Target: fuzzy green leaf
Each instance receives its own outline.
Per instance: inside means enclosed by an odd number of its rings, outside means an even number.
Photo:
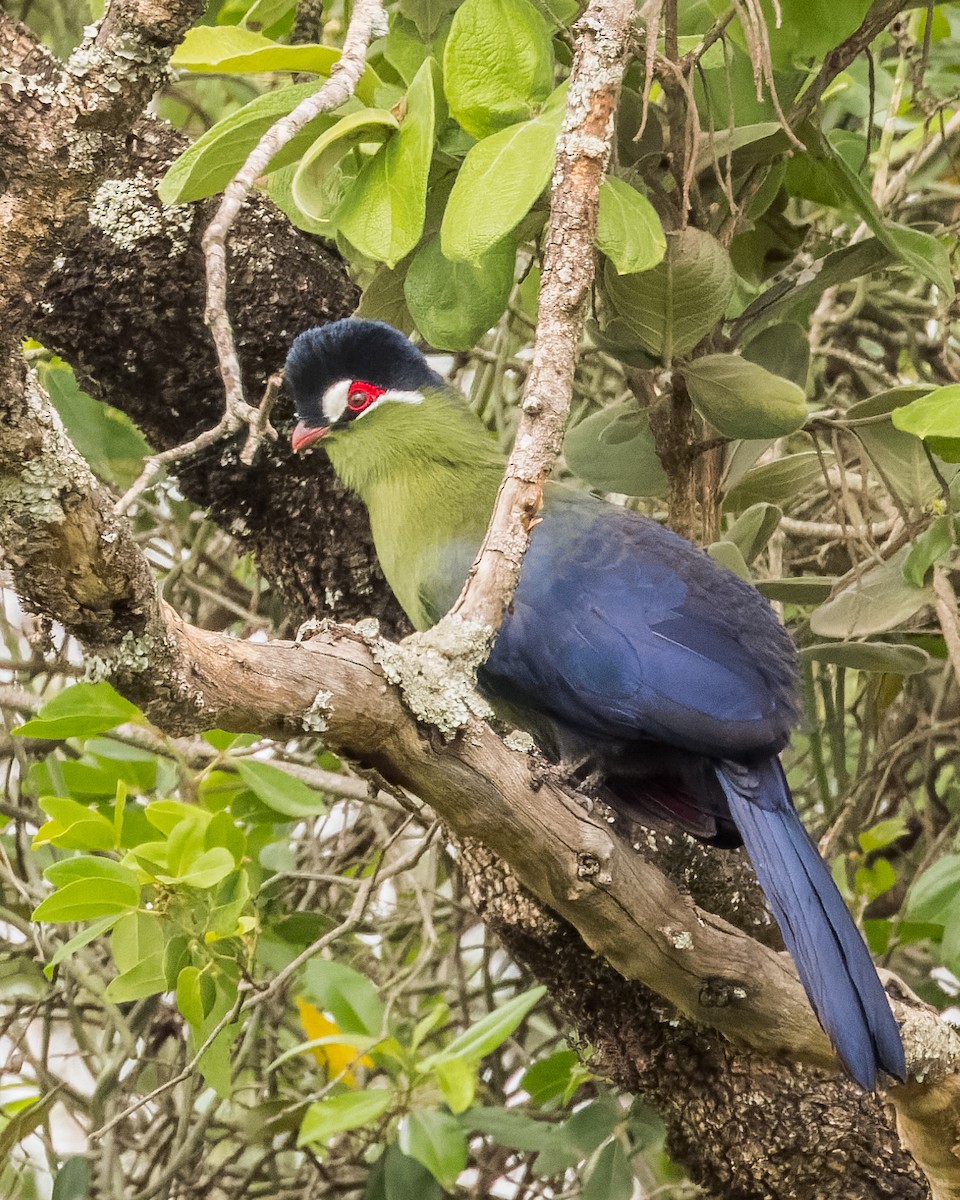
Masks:
[[[711,235],[691,227],[680,232],[668,234],[666,256],[655,268],[638,274],[619,275],[609,262],[602,277],[604,294],[616,313],[631,327],[644,350],[667,361],[690,352],[723,316],[734,288],[735,276],[729,255]]]
[[[551,32],[544,18],[528,0],[466,0],[456,11],[444,49],[443,76],[450,113],[468,133],[479,139],[532,116],[535,106],[547,98],[553,87],[553,56]]]
[[[691,399],[698,410],[720,433],[732,438],[756,439],[775,438],[793,432],[802,426],[808,414],[804,391],[791,381],[772,374],[757,364],[735,354],[713,354],[692,360],[683,367]]]
[[[663,258],[666,251],[666,239],[659,216],[649,201],[635,189],[619,178],[609,176],[604,179],[600,189],[597,240],[598,247],[611,261],[618,273],[623,274],[647,271],[657,265]]]
[[[438,349],[462,351],[472,348],[482,335],[498,321],[506,306],[513,283],[516,252],[511,239],[507,238],[493,246],[476,264],[448,259],[443,255],[439,237],[432,237],[418,250],[408,268],[403,290],[407,306],[421,334],[430,345]]]
[[[386,144],[362,169],[357,178],[347,190],[336,212],[335,220],[340,233],[364,256],[392,267],[415,247],[422,234],[426,209],[427,183],[432,157],[437,119],[438,65],[432,58],[424,62],[406,93],[406,113],[397,131]]]
[[[556,141],[563,120],[566,85],[556,90],[536,117],[504,129],[485,138],[470,149],[459,171],[448,201],[441,226],[441,247],[446,258],[476,263],[517,226],[547,186],[553,170]]]

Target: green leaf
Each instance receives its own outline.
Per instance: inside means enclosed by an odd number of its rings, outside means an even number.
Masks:
[[[441,246],[448,259],[476,262],[519,224],[548,184],[553,170],[556,144],[564,114],[566,85],[562,85],[552,95],[538,115],[529,120],[513,125],[478,142],[466,155],[448,200],[441,227]]]
[[[799,318],[802,312],[812,311],[827,289],[881,269],[893,259],[891,251],[877,239],[871,238],[855,244],[842,247],[804,267],[798,275],[777,281],[747,307],[731,328],[731,336],[736,340],[749,331],[759,330],[795,312]]]
[[[39,806],[51,818],[37,831],[32,844],[35,849],[50,844],[66,849],[95,850],[106,850],[115,848],[115,826],[97,811],[67,797],[57,797],[47,796],[40,799]]]
[[[910,403],[892,410],[892,422],[897,429],[911,434],[925,441],[933,452],[948,462],[960,462],[960,383],[936,388]]]
[[[625,364],[645,370],[658,367],[658,360],[639,347],[635,332],[622,318],[615,316],[607,319],[602,328],[592,317],[586,321],[586,329],[593,343],[599,348]]]
[[[809,371],[810,353],[809,342],[806,330],[795,322],[784,322],[768,326],[750,340],[743,350],[743,357],[759,365],[776,376],[786,378],[805,390]]]
[[[371,1170],[363,1200],[443,1200],[443,1190],[431,1174],[417,1161],[403,1154],[396,1145],[389,1145]]]
[[[870,902],[891,889],[897,883],[897,876],[896,872],[888,860],[882,856],[876,858],[868,864],[857,868],[854,874],[854,885],[856,892]]]
[[[912,544],[903,569],[904,580],[916,587],[924,587],[928,573],[933,565],[952,551],[955,544],[954,518],[945,514],[935,519],[925,531]]]
[[[328,76],[340,58],[340,51],[326,46],[305,43],[288,45],[279,44],[259,33],[236,26],[198,26],[188,31],[183,41],[171,58],[171,66],[196,72],[213,72],[231,74],[249,74],[269,71],[302,72]],[[374,104],[373,94],[383,83],[370,66],[366,66],[356,90],[356,96],[366,104]]]
[[[564,457],[570,469],[590,486],[599,490],[637,496],[662,496],[666,494],[668,479],[657,454],[648,411],[628,403],[613,405],[592,415],[568,431],[564,443]]]
[[[215,124],[190,145],[170,166],[157,188],[159,199],[166,205],[195,201],[219,193],[241,167],[264,133],[278,120],[292,111],[301,100],[317,91],[321,83],[293,85],[262,94]],[[327,112],[314,119],[271,160],[269,170],[275,170],[299,160],[317,137],[340,120],[339,116]]]
[[[760,142],[764,143],[760,158],[754,155],[753,161],[768,161],[774,154],[778,154],[789,147],[790,143],[780,123],[776,121],[767,121],[716,130],[700,137],[695,169],[697,175],[741,148]]]
[[[469,1063],[460,1058],[438,1061],[432,1070],[442,1094],[452,1113],[459,1114],[468,1109],[473,1102],[477,1084],[477,1072],[475,1063]]]
[[[293,819],[302,819],[325,814],[328,807],[323,795],[295,777],[266,762],[253,759],[237,759],[235,764],[238,773],[248,788],[265,804],[272,810]]]
[[[750,564],[766,546],[770,538],[777,528],[782,517],[782,510],[777,506],[762,501],[745,509],[726,532],[724,539],[738,547],[746,564]]]
[[[585,1154],[591,1154],[611,1135],[624,1118],[624,1114],[617,1100],[612,1096],[607,1096],[592,1102],[577,1110],[566,1122],[564,1127],[565,1135],[579,1151]]]
[[[140,887],[136,874],[111,858],[91,855],[78,855],[51,865],[44,872],[44,877],[56,887],[61,887],[76,880],[87,879],[94,881],[105,880],[122,884],[139,893]]]
[[[418,1109],[404,1116],[399,1125],[399,1146],[403,1153],[421,1163],[445,1189],[452,1190],[456,1185],[457,1178],[466,1166],[468,1149],[466,1136],[460,1122],[447,1113],[430,1109]]]
[[[922,441],[913,434],[897,429],[891,419],[880,421],[868,419],[885,415],[908,406],[911,402],[930,394],[934,389],[925,384],[895,388],[878,394],[851,406],[845,414],[845,420],[889,489],[907,506],[920,507],[927,504],[940,490],[940,484],[932,468],[927,451]],[[956,475],[958,467],[934,460],[943,477],[949,481]]]
[[[525,1152],[540,1152],[553,1147],[558,1127],[547,1120],[538,1120],[518,1110],[490,1107],[479,1107],[471,1110],[464,1119],[463,1124],[466,1128],[489,1136],[500,1145]],[[570,1147],[570,1166],[581,1157],[578,1151]]]
[[[517,995],[480,1019],[452,1041],[438,1054],[433,1056],[422,1065],[429,1070],[437,1061],[455,1058],[461,1058],[468,1061],[478,1061],[501,1045],[515,1030],[546,992],[545,987],[539,986]]]
[[[748,471],[728,493],[725,499],[725,508],[737,510],[742,509],[760,501],[766,501],[775,503],[794,502],[805,489],[815,483],[823,483],[824,477],[823,473],[835,460],[831,452],[820,457],[814,450],[790,455]]]
[[[71,737],[84,737],[104,732],[124,723],[144,723],[144,718],[138,708],[124,699],[105,681],[94,683],[77,683],[67,688],[42,707],[39,714],[14,731],[18,736],[39,739],[61,740]]]
[[[361,254],[392,267],[415,247],[422,234],[426,211],[427,183],[432,157],[437,119],[437,96],[439,68],[431,57],[421,67],[406,94],[406,113],[398,129],[383,149],[367,162],[354,182],[347,190],[336,212],[338,230]]]
[[[771,600],[789,604],[802,605],[819,604],[826,600],[836,585],[836,579],[831,577],[799,576],[772,580],[757,581],[755,585],[762,594]]]
[[[951,910],[960,899],[960,855],[948,854],[937,860],[932,866],[922,873],[910,889],[905,906],[905,915],[913,922],[924,922],[934,924],[944,924]]]
[[[165,947],[164,921],[157,913],[137,911],[120,918],[114,927],[110,940],[112,956],[119,972],[124,973],[131,970],[142,961],[162,954]]]
[[[912,547],[906,545],[882,565],[867,567],[857,579],[811,614],[810,627],[814,634],[821,637],[848,639],[866,637],[892,629],[910,618],[921,608],[933,601],[932,588],[918,588],[906,582],[902,570]]]
[[[345,1032],[378,1035],[382,1032],[384,1017],[383,1005],[372,982],[357,971],[343,963],[313,958],[304,969],[304,996],[320,1010],[330,1012],[339,1028]]]
[[[654,267],[662,260],[666,251],[666,237],[658,214],[648,200],[635,189],[619,178],[608,176],[603,180],[600,191],[597,236],[597,247],[610,259],[618,273],[622,274],[646,271]]]
[[[902,816],[891,817],[880,821],[858,835],[858,842],[864,853],[870,853],[887,847],[910,831],[906,821]]]
[[[615,311],[634,331],[643,349],[667,361],[690,352],[723,316],[734,289],[735,274],[728,254],[710,234],[688,226],[684,231],[667,233],[667,249],[663,261],[647,272],[620,276],[609,262],[602,277],[604,294]]]
[[[529,0],[465,0],[456,11],[444,49],[443,76],[450,113],[468,133],[479,139],[531,116],[535,106],[546,99],[552,90],[554,75],[551,31],[545,20]]]
[[[52,1090],[36,1101],[21,1109],[8,1119],[0,1130],[0,1162],[6,1164],[14,1147],[43,1124],[53,1106],[57,1101],[64,1084],[57,1084]]]
[[[457,5],[457,0],[400,0],[399,11],[404,17],[413,22],[422,37],[429,38],[434,34],[445,16],[453,12]]]
[[[211,1044],[203,1053],[198,1064],[198,1068],[204,1080],[217,1094],[221,1099],[229,1099],[231,1092],[231,1063],[230,1054],[232,1046],[242,1030],[242,1022],[238,1021],[227,1026],[218,1033]],[[200,1044],[212,1029],[212,1025],[219,1021],[221,1015],[215,1009],[207,1019],[204,1026],[196,1035],[196,1041]]]
[[[710,544],[707,548],[708,555],[716,562],[746,582],[752,582],[751,573],[739,547],[727,540],[720,540]]]
[[[79,879],[64,885],[40,903],[31,915],[31,920],[39,922],[78,922],[124,912],[137,907],[141,890],[116,881]]]
[[[108,914],[94,921],[60,946],[42,970],[47,979],[52,979],[56,966],[85,945],[99,937],[106,932],[114,925],[118,918],[118,914]]]
[[[611,1139],[600,1151],[591,1168],[582,1190],[582,1200],[630,1200],[634,1187],[634,1175],[619,1139]]]
[[[954,298],[955,292],[949,252],[937,238],[923,231],[891,223],[885,226],[888,243],[902,261],[940,288],[948,300]]]
[[[683,367],[691,399],[698,410],[720,433],[732,438],[756,439],[775,438],[796,431],[806,421],[807,407],[804,391],[789,380],[772,374],[759,365],[735,354],[711,354],[692,360]]]
[[[394,270],[382,265],[378,267],[362,294],[354,316],[375,320],[385,321],[409,337],[414,333],[415,323],[408,309],[404,292],[407,266],[402,262]]]
[[[55,1175],[50,1200],[88,1200],[92,1178],[92,1163],[90,1159],[79,1155],[66,1159]]]
[[[339,172],[339,162],[361,144],[381,143],[400,127],[394,114],[381,108],[365,109],[345,115],[322,130],[304,154],[292,177],[290,194],[298,207],[309,219],[325,229],[333,230],[333,215],[340,198],[342,178]]]
[[[235,869],[233,855],[224,847],[215,847],[203,852],[177,874],[158,874],[157,878],[164,883],[182,885],[204,890],[214,887]]]
[[[828,663],[854,670],[909,675],[924,671],[929,664],[930,657],[924,650],[907,644],[880,642],[834,642],[805,646],[799,652],[800,660]]]
[[[496,324],[506,307],[513,283],[516,253],[512,240],[507,238],[495,245],[476,264],[446,259],[441,249],[439,236],[426,241],[416,253],[408,269],[403,289],[408,309],[424,339],[436,349],[463,351],[472,348],[483,334]]]
[[[297,1147],[314,1142],[325,1142],[338,1133],[374,1124],[384,1114],[394,1101],[393,1089],[371,1089],[364,1091],[346,1093],[315,1102],[307,1109],[297,1139]]]
[[[907,265],[943,290],[951,300],[955,294],[948,252],[934,237],[921,231],[886,222],[865,184],[821,131],[811,124],[806,124],[800,132],[830,182],[841,196],[848,200],[875,236]]]
[[[91,397],[78,386],[73,370],[57,356],[49,360],[41,360],[37,366],[38,375],[62,421],[71,440],[94,472],[104,480],[125,490],[141,473],[144,457],[152,451],[141,433],[124,413]]]
[[[579,1058],[575,1050],[559,1050],[529,1068],[520,1080],[520,1088],[528,1094],[533,1104],[541,1105],[551,1100],[564,1095],[571,1080],[573,1070],[578,1066]]]
[[[181,1014],[190,1025],[199,1028],[208,1014],[209,1009],[204,1003],[201,971],[195,966],[191,964],[182,968],[178,973],[176,987],[176,1003]]]
[[[109,983],[103,993],[104,999],[114,1003],[118,1003],[140,1000],[167,990],[167,984],[162,951],[136,962],[129,970],[119,975]]]

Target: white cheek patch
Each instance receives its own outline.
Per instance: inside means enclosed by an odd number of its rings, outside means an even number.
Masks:
[[[343,416],[347,406],[347,399],[351,381],[347,380],[339,380],[328,388],[324,393],[322,399],[322,409],[326,422],[332,426]]]
[[[352,385],[351,380],[339,380],[325,391],[322,398],[322,409],[325,421],[331,427],[342,419],[347,410],[350,389]],[[409,404],[421,404],[423,399],[422,395],[416,391],[387,390],[363,410],[355,414],[354,420],[358,420],[387,402]]]
[[[414,405],[422,403],[423,399],[422,393],[415,391],[387,390],[375,401],[356,415],[355,420],[358,420],[380,407],[390,402]]]

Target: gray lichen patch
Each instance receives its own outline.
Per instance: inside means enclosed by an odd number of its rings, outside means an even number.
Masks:
[[[312,733],[321,733],[326,731],[328,727],[327,718],[332,711],[331,701],[333,697],[331,691],[319,690],[303,716],[301,723],[305,731]]]
[[[193,220],[193,211],[189,205],[177,205],[164,209],[158,209],[153,185],[141,177],[130,179],[104,181],[97,191],[88,211],[89,221],[120,247],[132,251],[142,241],[162,235],[169,240],[172,252],[176,254],[185,252]]]
[[[27,374],[24,398],[28,426],[40,430],[40,451],[18,462],[16,473],[0,471],[0,528],[11,525],[18,531],[40,524],[59,524],[64,520],[63,497],[72,492],[82,493],[97,486],[86,464],[67,437],[59,416],[50,404],[35,373],[31,371]]]
[[[118,674],[129,675],[138,675],[152,669],[159,646],[158,639],[148,632],[138,637],[131,631],[127,631],[108,656],[91,654],[86,657],[84,665],[85,669],[84,677],[86,681],[97,682],[103,679],[111,680],[116,678]]]
[[[448,738],[475,719],[485,719],[492,715],[491,707],[475,691],[476,670],[485,660],[489,648],[490,630],[481,623],[466,621],[456,615],[449,614],[431,629],[411,636],[399,645],[371,642],[372,653],[388,680],[400,687],[407,705],[417,718],[436,727]]]
[[[504,745],[518,753],[531,754],[536,750],[536,744],[532,736],[524,731],[514,729],[507,733],[503,739]]]

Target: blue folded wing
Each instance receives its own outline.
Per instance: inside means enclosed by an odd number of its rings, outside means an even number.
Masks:
[[[766,601],[758,593],[671,532],[632,513],[561,489],[548,490],[543,519],[534,534],[511,613],[505,622],[483,676],[491,689],[551,710],[559,720],[602,738],[654,737],[699,754],[735,757],[778,750],[785,744],[795,717],[792,646]]]

